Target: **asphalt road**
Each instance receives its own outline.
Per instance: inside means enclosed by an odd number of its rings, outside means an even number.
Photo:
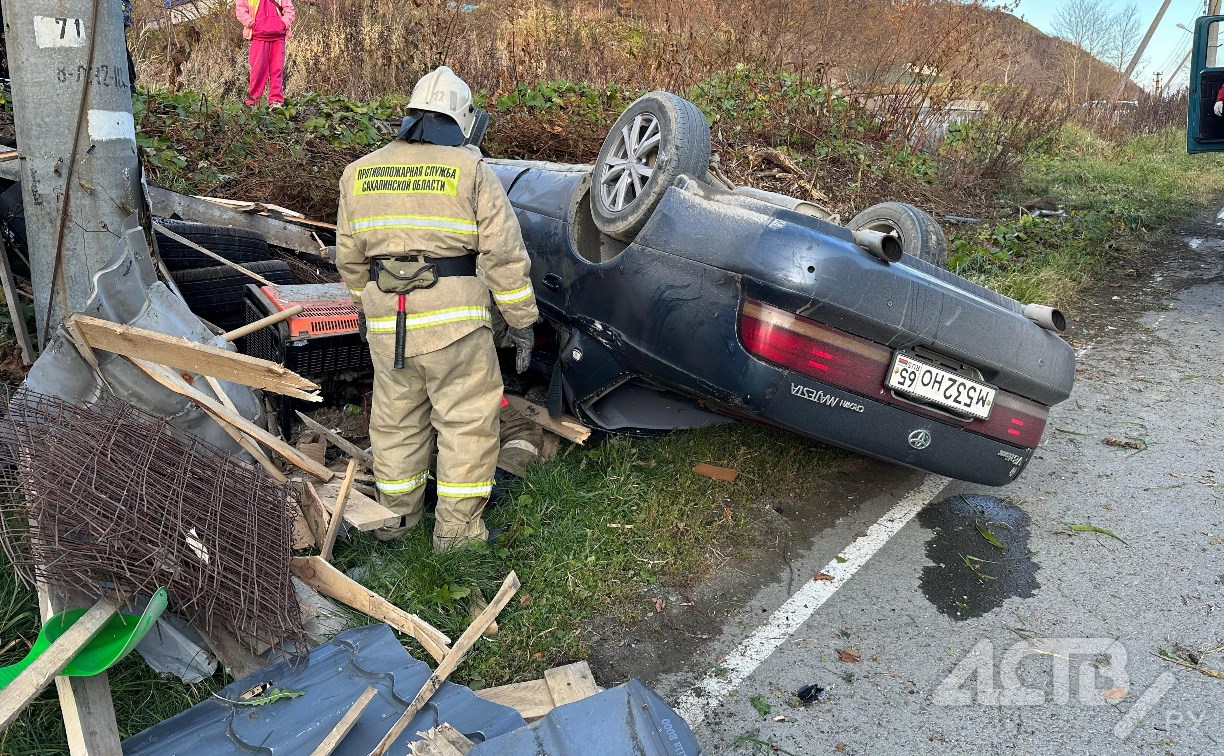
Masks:
[[[664,676],[655,687],[691,720],[706,754],[818,754],[1224,754],[1224,681],[1158,657],[1161,652],[1224,671],[1224,251],[1224,222],[1212,213],[1186,225],[1180,240],[1151,253],[1150,264],[1099,292],[1070,333],[1080,369],[1072,398],[1054,410],[1039,455],[1016,483],[997,490],[921,475],[901,475],[814,537],[783,571],[699,648],[683,673]],[[794,697],[804,686],[817,700],[804,706]]]

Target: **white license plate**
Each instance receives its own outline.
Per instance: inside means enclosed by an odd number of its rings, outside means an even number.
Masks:
[[[887,383],[888,387],[902,394],[926,400],[943,407],[981,419],[989,418],[996,392],[995,387],[967,379],[954,373],[898,353],[894,359]]]

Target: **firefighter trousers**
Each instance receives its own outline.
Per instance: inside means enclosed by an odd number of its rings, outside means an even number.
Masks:
[[[375,375],[369,432],[373,448],[375,477],[381,503],[403,518],[399,529],[387,529],[375,534],[384,539],[400,536],[420,522],[436,432],[438,500],[433,542],[436,551],[488,538],[481,515],[491,491],[498,454],[499,409],[503,388],[491,331],[483,326],[443,348],[406,359],[404,369],[394,369],[392,355],[370,343]]]

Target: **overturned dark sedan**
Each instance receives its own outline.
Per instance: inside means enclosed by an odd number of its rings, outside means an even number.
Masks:
[[[733,418],[761,422],[897,463],[976,483],[1003,486],[1022,472],[1041,439],[1050,407],[1068,398],[1074,379],[1074,354],[1056,332],[1065,326],[1061,314],[1047,307],[1022,304],[943,270],[947,242],[932,217],[909,205],[888,202],[868,209],[843,226],[809,202],[733,185],[710,167],[710,130],[698,108],[674,95],[655,91],[637,100],[614,125],[594,166],[490,160],[516,210],[532,261],[532,277],[542,314],[555,332],[556,362],[548,366],[550,411],[572,413],[593,427],[618,432],[701,426]]]

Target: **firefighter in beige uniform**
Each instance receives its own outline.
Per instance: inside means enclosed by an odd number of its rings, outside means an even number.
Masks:
[[[469,87],[444,66],[423,77],[414,89],[399,137],[387,146],[347,166],[340,181],[337,244],[337,266],[363,314],[376,376],[369,428],[380,502],[402,517],[399,526],[375,533],[384,540],[403,535],[421,520],[435,430],[437,435],[437,520],[432,540],[437,551],[488,537],[481,515],[492,487],[498,454],[498,416],[503,387],[493,342],[490,304],[496,304],[509,327],[508,337],[516,345],[518,371],[525,370],[533,341],[532,326],[539,316],[529,276],[529,262],[514,212],[498,179],[473,148],[460,147],[473,125],[474,114]]]

